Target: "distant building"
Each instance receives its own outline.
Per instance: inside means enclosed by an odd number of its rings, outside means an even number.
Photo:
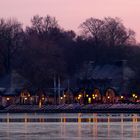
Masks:
[[[14,104],[18,102],[19,102],[19,96],[22,89],[26,88],[30,85],[32,84],[22,76],[15,71],[13,71],[9,74],[5,75],[4,76],[0,78],[0,94],[1,98],[0,99],[0,103],[5,106],[8,104]]]
[[[76,77],[78,82],[78,86],[81,87],[94,89],[95,88],[99,88],[103,95],[104,94],[106,90],[110,88],[115,90],[118,94],[125,95],[129,93],[128,85],[131,79],[133,79],[135,75],[135,73],[131,68],[127,66],[127,64],[125,60],[121,61],[118,61],[113,63],[105,64],[96,64],[93,62],[89,62],[84,64],[82,68],[77,72]]]

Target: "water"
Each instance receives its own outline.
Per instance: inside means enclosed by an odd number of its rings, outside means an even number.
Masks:
[[[139,140],[140,138],[140,115],[138,114],[0,114],[0,121],[1,119],[0,128],[0,140]]]

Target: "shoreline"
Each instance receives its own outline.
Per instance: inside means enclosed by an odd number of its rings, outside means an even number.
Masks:
[[[140,104],[98,104],[90,105],[92,104],[87,105],[71,104],[65,104],[61,105],[44,105],[40,107],[41,106],[35,105],[13,105],[1,108],[0,111],[0,113],[140,113]]]
[[[18,111],[12,110],[9,111],[5,110],[0,110],[0,113],[20,113],[18,114],[23,113],[140,113],[140,109],[102,109],[104,110],[100,109],[91,109],[93,110],[89,109],[85,109],[87,110],[79,109],[81,110],[35,110],[37,111],[33,110],[28,111],[26,110],[22,110]]]

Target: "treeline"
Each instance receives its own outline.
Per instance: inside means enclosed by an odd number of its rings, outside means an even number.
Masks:
[[[107,17],[101,20],[102,19],[89,18],[79,25],[80,35],[76,34],[73,30],[66,31],[60,26],[55,18],[48,15],[46,17],[42,17],[36,14],[31,20],[31,25],[24,28],[21,23],[14,19],[0,19],[0,72],[1,76],[9,73],[14,69],[30,81],[37,87],[45,87],[52,86],[53,82],[54,75],[61,77],[61,80],[67,79],[74,76],[77,71],[82,68],[83,63],[86,61],[93,61],[96,63],[106,63],[115,61],[120,60],[128,60],[128,64],[136,73],[138,78],[140,71],[139,59],[140,61],[140,50],[139,45],[136,45],[135,35],[134,31],[125,27],[122,22],[119,18],[115,18]],[[136,80],[133,82],[138,83]]]

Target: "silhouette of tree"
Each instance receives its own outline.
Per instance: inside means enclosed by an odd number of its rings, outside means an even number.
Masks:
[[[87,19],[87,20],[80,25],[81,30],[82,28],[83,36],[90,38],[92,38],[95,43],[96,47],[99,43],[100,44],[108,46],[113,46],[111,47],[118,46],[127,44],[131,44],[135,42],[135,32],[133,30],[129,29],[126,28],[123,24],[119,18],[117,18],[105,17],[103,20],[92,18]]]
[[[139,64],[140,56],[140,49],[139,45],[134,45],[135,41],[135,35],[134,31],[125,27],[122,22],[119,18],[115,18],[107,17],[102,20],[93,18],[90,18],[83,22],[80,26],[82,34],[78,36],[74,31],[70,30],[65,30],[59,26],[58,22],[55,18],[48,15],[44,17],[37,15],[31,19],[31,25],[26,27],[24,31],[21,24],[16,20],[10,19],[6,20],[4,19],[0,19],[0,75],[4,70],[9,74],[12,68],[16,69],[20,74],[26,77],[30,81],[37,87],[52,87],[54,74],[62,79],[60,80],[65,80],[69,78],[74,78],[78,70],[82,67],[85,62],[93,61],[95,64],[106,63],[114,61],[123,59],[128,60],[128,65],[135,70],[136,74],[136,78],[140,73],[140,68]],[[132,82],[135,87],[135,78]],[[140,83],[139,79],[137,79],[137,83]]]
[[[41,39],[46,39],[51,36],[50,35],[55,29],[55,31],[58,30],[59,30],[59,26],[55,18],[48,15],[46,17],[42,17],[38,15],[35,15],[31,20],[31,27],[27,27],[26,30],[26,32],[30,33],[28,34],[32,34],[36,33]]]
[[[22,26],[17,20],[13,19],[3,20],[5,19],[0,19],[0,50],[1,60],[4,66],[7,73],[10,73],[11,69],[12,57],[13,59],[15,52],[16,54],[17,49],[21,47],[22,46],[23,36],[23,31]]]
[[[90,38],[91,37],[94,41],[96,46],[97,44],[98,46],[98,42],[99,43],[101,39],[101,35],[103,31],[103,29],[104,21],[99,19],[94,18],[90,18],[88,19],[80,25],[80,28],[82,28],[83,35],[88,38]]]
[[[119,18],[114,18],[108,17],[103,20],[105,21],[104,24],[105,22],[104,27],[104,35],[105,33],[104,38],[105,38],[107,43],[108,43],[108,46],[113,46],[111,47],[115,46],[126,45],[124,44],[134,43],[135,41],[135,32],[133,30],[129,29],[126,28],[123,24]]]

